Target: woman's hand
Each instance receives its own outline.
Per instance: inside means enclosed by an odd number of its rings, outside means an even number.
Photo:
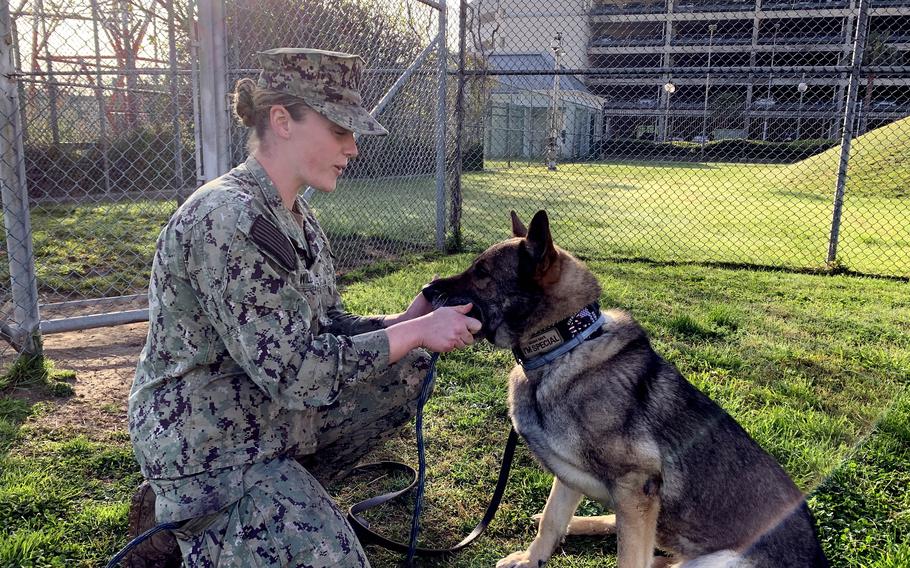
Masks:
[[[480,331],[481,321],[467,315],[472,308],[472,303],[463,305],[439,308],[432,313],[415,320],[421,324],[422,330],[420,347],[426,348],[431,351],[445,353],[471,344],[475,341],[473,334]]]
[[[410,320],[390,326],[387,330],[390,348],[390,363],[394,363],[415,347],[423,347],[431,351],[444,353],[472,344],[474,340],[473,334],[481,330],[481,321],[466,315],[472,308],[471,303],[459,306],[442,307],[434,311]]]

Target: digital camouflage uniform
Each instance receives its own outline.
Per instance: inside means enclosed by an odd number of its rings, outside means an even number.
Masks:
[[[418,349],[390,367],[388,339],[379,318],[359,317],[344,313],[336,287],[328,240],[304,200],[298,197],[293,213],[283,206],[277,189],[253,157],[195,192],[172,217],[158,239],[150,285],[150,327],[129,399],[129,428],[137,459],[156,495],[155,510],[159,522],[192,520],[176,533],[187,566],[368,566],[363,550],[343,516],[318,482],[344,472],[378,442],[412,417],[430,357]],[[349,70],[359,77],[360,60],[340,54],[307,50],[273,50],[262,55],[265,86],[288,90],[297,70],[317,68],[328,81],[326,103],[334,114],[349,105],[346,128],[359,129],[366,124],[357,94],[355,111],[350,94],[337,95],[346,88],[357,92],[357,79],[346,79]],[[332,69],[345,70],[333,80]]]

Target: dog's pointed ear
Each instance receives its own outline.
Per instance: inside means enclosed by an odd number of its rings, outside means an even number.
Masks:
[[[527,236],[528,250],[537,263],[537,274],[542,277],[553,265],[558,256],[558,254],[555,248],[550,230],[548,217],[545,210],[540,210],[534,216],[527,230]]]
[[[528,232],[525,226],[519,218],[516,212],[513,210],[510,212],[511,216],[512,228],[512,233],[514,237],[524,238],[527,237]]]
[[[526,233],[527,238],[531,247],[541,253],[545,253],[549,249],[553,248],[552,238],[549,226],[548,216],[545,210],[540,210],[533,217]]]

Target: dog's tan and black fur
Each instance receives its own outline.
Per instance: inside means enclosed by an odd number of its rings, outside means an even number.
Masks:
[[[515,553],[499,562],[498,567],[538,567],[545,563],[565,534],[617,534],[619,568],[678,567],[803,568],[827,566],[804,496],[780,466],[725,411],[689,383],[652,348],[644,331],[626,312],[610,310],[602,334],[538,369],[526,371],[517,364],[509,378],[509,407],[513,424],[541,464],[556,476],[540,521],[538,533],[528,550]],[[599,300],[601,289],[595,277],[579,260],[553,244],[546,212],[540,211],[526,228],[512,212],[513,238],[488,248],[461,274],[432,282],[424,291],[435,304],[473,303],[484,337],[501,348],[515,348],[541,330]],[[610,506],[616,515],[588,518],[572,517],[583,495]],[[654,558],[655,547],[672,555]]]

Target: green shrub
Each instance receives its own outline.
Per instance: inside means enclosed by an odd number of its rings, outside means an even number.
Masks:
[[[41,389],[57,397],[71,396],[74,392],[71,385],[63,381],[75,379],[75,372],[70,370],[58,370],[52,361],[41,355],[21,354],[5,373],[0,376],[0,390],[16,387]]]
[[[180,144],[183,158],[182,171],[183,185],[193,185],[195,181],[193,141],[184,136],[177,140],[171,127],[148,126],[135,129],[109,140],[106,146],[100,141],[78,144],[60,144],[26,142],[24,150],[27,182],[30,197],[34,198],[46,196],[67,197],[108,192],[121,193],[141,190],[158,191],[170,188],[177,189],[178,178],[174,160],[176,147]]]
[[[462,172],[476,172],[483,171],[484,165],[484,149],[482,143],[474,143],[462,149]]]

